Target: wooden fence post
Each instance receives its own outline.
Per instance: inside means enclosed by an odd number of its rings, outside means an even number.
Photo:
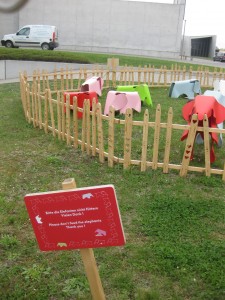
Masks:
[[[74,148],[78,149],[78,116],[77,107],[78,109],[77,101],[77,97],[75,97],[77,96],[73,97],[73,128],[74,144]]]
[[[37,85],[36,80],[33,84],[34,101],[35,112],[34,116],[35,114],[35,126],[38,126],[39,124],[39,115],[38,111],[39,109],[37,97]]]
[[[93,99],[92,104],[92,156],[95,156],[96,154],[96,150],[97,140],[96,135],[97,137],[97,115],[96,117],[97,111],[97,106],[96,99]]]
[[[62,92],[61,97],[61,110],[62,120],[61,118],[62,124],[62,128],[61,126],[62,131],[61,135],[62,137],[63,142],[65,139],[65,120],[66,108],[66,104],[64,100],[64,95]]]
[[[36,127],[35,118],[35,98],[34,100],[35,96],[34,89],[34,84],[32,84],[32,88],[30,89],[32,89],[31,93],[32,107],[31,105],[32,111],[32,116],[33,126]]]
[[[63,93],[64,89],[64,69],[62,68],[61,67],[60,72],[61,86],[61,90]]]
[[[222,180],[225,181],[225,162],[224,165],[222,176]]]
[[[205,173],[208,178],[211,174],[210,163],[210,149],[209,132],[209,127],[207,115],[205,113],[203,121],[204,137],[204,141],[205,159]]]
[[[105,296],[101,281],[98,270],[93,250],[92,248],[88,248],[84,249],[80,249],[81,256],[82,258],[86,273],[89,283],[92,296],[94,300],[105,300]],[[73,177],[65,180],[62,184],[63,190],[75,189],[76,187],[76,183]]]
[[[51,96],[51,92],[52,91],[48,90],[48,97],[50,112],[51,121],[52,133],[55,138],[56,134],[55,129],[55,124],[54,113],[53,104]]]
[[[109,167],[113,167],[114,161],[114,132],[115,128],[114,123],[115,113],[115,109],[111,106],[109,110],[109,120],[108,137],[108,165]]]
[[[149,115],[149,111],[146,109],[144,114],[143,129],[142,147],[141,164],[141,171],[145,171],[146,169],[147,154],[148,136],[148,129]]]
[[[49,107],[48,102],[48,90],[46,90],[45,93],[45,110],[44,117],[45,127],[44,125],[45,133],[49,132],[48,131],[48,105]]]
[[[90,120],[91,122],[90,117],[90,102],[89,100],[85,100],[84,104],[84,108],[86,116],[86,151],[88,155],[90,155],[91,149],[91,125]]]
[[[126,111],[125,118],[125,122],[124,139],[124,169],[130,168],[129,167],[131,163],[131,149],[132,133],[132,129],[133,113],[131,108],[128,108]]]
[[[57,119],[58,127],[58,139],[61,140],[62,122],[61,118],[62,112],[60,95],[60,92],[57,92],[57,117],[58,121]]]
[[[57,71],[55,67],[53,75],[53,80],[54,84],[53,82],[54,90],[55,91],[57,91],[58,90],[57,85],[58,87],[57,80]]]
[[[86,111],[84,105],[83,106],[82,121],[82,126],[81,141],[81,149],[83,153],[85,150],[86,133],[86,117],[87,119]]]
[[[164,156],[163,171],[163,173],[168,173],[169,168],[169,164],[170,150],[171,146],[172,128],[173,114],[173,110],[171,106],[168,112],[167,123],[166,136],[166,140]]]
[[[161,112],[161,107],[159,103],[157,106],[156,112],[155,125],[154,141],[153,150],[153,159],[152,170],[157,169],[158,159],[159,140],[160,136],[160,130]]]
[[[42,101],[40,88],[40,84],[38,84],[37,89],[37,94],[38,110],[38,115],[39,113],[38,117],[39,127],[41,130],[43,126],[42,121],[42,105],[41,101]]]
[[[70,96],[68,93],[66,96],[66,137],[67,145],[70,145],[71,143],[70,125]]]
[[[103,133],[102,116],[101,104],[99,103],[97,103],[97,124],[98,138],[99,154],[99,160],[102,164],[104,161],[104,144]]]

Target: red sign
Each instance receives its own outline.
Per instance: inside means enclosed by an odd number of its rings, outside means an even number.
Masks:
[[[30,218],[41,251],[63,250],[87,248],[94,248],[114,246],[121,246],[125,244],[125,239],[114,187],[113,185],[107,185],[103,186],[99,186],[43,193],[30,194],[26,195],[24,199]]]

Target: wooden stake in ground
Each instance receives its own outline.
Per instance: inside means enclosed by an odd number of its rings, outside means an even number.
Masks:
[[[103,289],[96,262],[94,255],[93,249],[92,248],[88,248],[86,249],[80,249],[80,251],[85,269],[86,273],[89,283],[91,291],[92,296],[94,300],[106,300]],[[63,190],[73,189],[76,188],[76,183],[74,179],[75,178],[70,178],[65,180],[62,184]]]

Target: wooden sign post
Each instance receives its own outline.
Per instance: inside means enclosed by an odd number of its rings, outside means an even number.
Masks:
[[[92,248],[89,248],[85,249],[80,249],[80,251],[85,269],[86,273],[89,283],[93,299],[100,300],[105,300],[105,297],[104,292],[96,263],[93,250]],[[73,177],[65,180],[62,184],[63,190],[73,189],[76,188],[76,183]]]
[[[92,248],[108,247],[115,246],[121,246],[125,244],[125,239],[118,205],[115,190],[113,185],[106,185],[82,188],[76,188],[76,184],[74,178],[66,179],[62,184],[63,190],[31,194],[26,195],[24,199],[40,250],[45,251],[68,250],[79,249],[81,254],[92,295],[94,300],[105,300],[105,297]]]

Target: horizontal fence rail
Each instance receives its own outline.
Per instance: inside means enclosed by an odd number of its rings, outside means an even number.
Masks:
[[[216,80],[225,80],[225,74],[224,69],[220,68],[220,69],[215,68],[213,72],[209,72],[209,68],[200,65],[196,71],[191,67],[187,68],[186,66],[181,67],[176,64],[169,69],[165,66],[161,66],[161,68],[157,70],[154,66],[132,67],[128,66],[118,67],[112,69],[101,66],[94,66],[92,70],[82,69],[79,70],[65,69],[51,73],[45,70],[38,70],[34,71],[32,76],[27,76],[25,72],[23,75],[27,81],[39,82],[42,92],[44,92],[46,88],[50,88],[51,83],[51,91],[59,91],[80,89],[81,83],[89,77],[95,76],[99,76],[103,78],[105,82],[105,88],[110,87],[114,87],[117,85],[147,84],[149,86],[168,86],[174,81],[193,79],[193,78],[199,80],[202,87],[213,87]],[[74,81],[78,82],[75,87]]]
[[[168,173],[173,169],[181,176],[186,176],[188,172],[198,172],[203,173],[207,176],[214,174],[220,175],[225,181],[225,165],[219,168],[212,168],[210,162],[210,155],[211,141],[208,134],[214,132],[224,134],[225,130],[209,127],[207,116],[204,117],[203,127],[198,126],[197,115],[193,115],[190,125],[173,124],[173,111],[171,107],[168,112],[167,122],[163,123],[161,119],[161,106],[157,105],[154,123],[149,121],[149,111],[145,110],[143,120],[139,121],[134,119],[132,109],[127,109],[124,119],[116,118],[115,111],[111,106],[108,117],[103,114],[101,104],[94,101],[91,110],[89,101],[85,100],[83,109],[77,107],[77,100],[75,96],[71,106],[69,96],[64,99],[64,92],[72,90],[79,91],[82,82],[90,76],[101,76],[105,81],[105,89],[121,84],[145,83],[156,86],[168,85],[171,80],[187,79],[187,73],[190,77],[190,70],[173,67],[170,71],[163,67],[156,71],[153,67],[135,68],[125,66],[117,70],[112,70],[97,68],[88,71],[85,69],[78,71],[67,70],[51,73],[35,71],[33,76],[27,76],[25,72],[20,74],[21,99],[26,120],[35,127],[42,129],[47,133],[51,132],[53,136],[64,141],[75,148],[79,148],[88,155],[98,157],[100,163],[108,162],[108,166],[112,167],[116,164],[121,164],[125,170],[135,165],[143,172],[150,168],[154,170],[161,168],[164,173]],[[205,159],[203,166],[194,166],[191,157],[197,132],[202,132],[204,136],[203,154]],[[224,73],[210,73],[204,70],[191,73],[191,77],[201,78],[207,86],[215,80],[224,78]],[[181,136],[182,132],[188,129],[189,133],[186,142],[180,142],[179,148],[173,140],[174,135]],[[83,113],[82,119],[78,119],[77,114],[78,110]],[[175,150],[176,161],[172,161],[171,157]]]

